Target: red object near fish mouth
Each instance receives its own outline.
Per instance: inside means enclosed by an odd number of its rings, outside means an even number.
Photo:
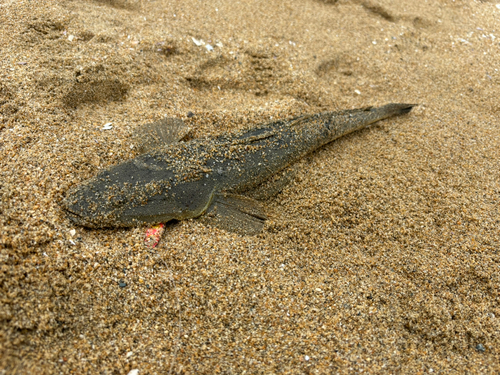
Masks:
[[[145,235],[145,246],[152,249],[156,247],[158,244],[165,229],[165,225],[164,223],[160,223],[160,224],[155,225],[150,228],[147,229]]]

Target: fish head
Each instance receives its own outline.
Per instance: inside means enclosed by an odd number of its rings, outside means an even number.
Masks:
[[[68,191],[61,205],[67,216],[74,224],[90,228],[97,228],[119,226],[127,226],[125,225],[118,225],[123,212],[126,208],[126,202],[124,198],[123,189],[124,185],[119,183],[116,178],[112,179],[113,174],[108,171],[104,171],[97,176],[78,185]]]
[[[167,222],[174,219],[179,220],[196,217],[202,214],[211,203],[214,193],[214,185],[208,179],[195,179],[180,183],[176,181],[168,170],[152,169],[145,168],[142,164],[133,161],[118,165],[75,187],[67,192],[66,198],[62,201],[62,206],[68,217],[74,224],[91,228],[116,227],[129,227],[147,224],[155,224]]]

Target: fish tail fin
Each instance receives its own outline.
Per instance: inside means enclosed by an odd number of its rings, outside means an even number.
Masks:
[[[392,103],[379,107],[367,107],[359,109],[345,111],[343,114],[348,116],[349,120],[341,131],[336,134],[337,137],[366,127],[376,122],[392,117],[409,113],[416,104],[398,103]]]
[[[400,115],[408,113],[412,110],[413,107],[417,106],[417,104],[397,103],[391,103],[381,107],[369,109],[372,111],[377,111],[380,117],[379,120],[386,118]]]
[[[325,121],[324,124],[329,130],[329,136],[321,139],[321,145],[328,143],[338,138],[350,133],[367,127],[375,122],[395,116],[397,116],[409,113],[416,104],[398,103],[392,103],[379,107],[368,107],[338,112],[326,112],[320,115],[321,120]]]

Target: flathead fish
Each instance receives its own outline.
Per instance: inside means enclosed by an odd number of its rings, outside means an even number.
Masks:
[[[245,195],[303,156],[340,137],[386,118],[408,113],[414,105],[410,104],[388,104],[383,106],[308,115],[267,123],[248,130],[226,133],[216,137],[194,139],[187,142],[178,142],[186,133],[187,128],[179,119],[168,119],[142,127],[148,140],[143,146],[144,152],[137,157],[106,169],[93,178],[70,190],[62,203],[69,218],[76,224],[92,228],[111,227],[125,227],[163,223],[168,221],[200,217],[227,230],[243,233],[258,233],[267,217],[261,204]]]

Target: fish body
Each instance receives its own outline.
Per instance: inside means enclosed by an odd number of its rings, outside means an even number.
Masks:
[[[68,193],[63,205],[69,217],[74,223],[88,227],[126,227],[193,218],[203,215],[223,194],[243,194],[255,188],[292,163],[322,146],[342,136],[367,126],[382,119],[409,112],[414,105],[408,104],[389,104],[378,108],[367,108],[337,112],[326,112],[267,123],[248,130],[227,133],[213,138],[202,138],[171,144],[161,145],[135,158],[111,167],[101,172],[95,177],[79,185]],[[240,206],[247,201],[238,200]]]

